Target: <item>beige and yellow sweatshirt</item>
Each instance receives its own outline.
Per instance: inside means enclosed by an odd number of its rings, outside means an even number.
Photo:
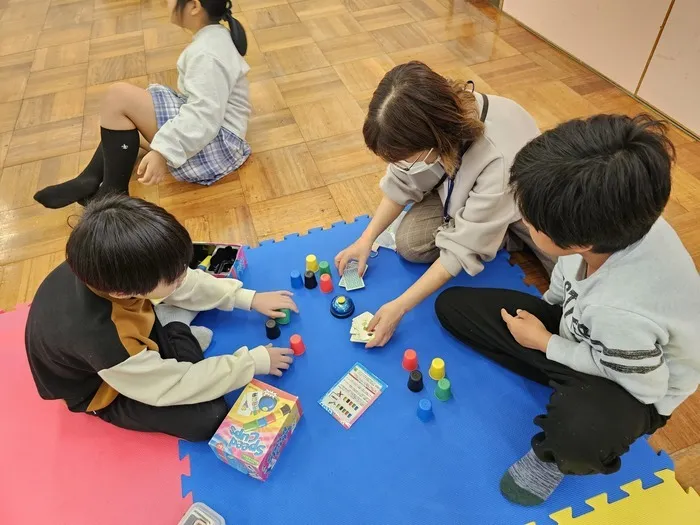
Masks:
[[[231,354],[208,358],[196,363],[162,358],[158,345],[166,344],[165,331],[156,317],[151,300],[133,298],[117,299],[93,290],[81,282],[65,262],[54,270],[40,286],[30,310],[25,335],[29,363],[40,395],[46,399],[63,399],[72,411],[96,411],[106,407],[120,394],[143,403],[155,406],[190,404],[213,400],[248,383],[254,375],[268,373],[270,364],[268,351],[261,346],[249,350],[245,345]],[[242,288],[242,282],[232,279],[218,279],[199,270],[189,270],[182,285],[163,302],[195,311],[243,309],[250,310],[255,292]]]

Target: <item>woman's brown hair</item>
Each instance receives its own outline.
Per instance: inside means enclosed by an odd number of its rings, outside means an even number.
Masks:
[[[374,92],[363,128],[364,139],[368,148],[388,163],[404,160],[419,152],[433,148],[439,152],[445,171],[453,177],[461,161],[459,154],[463,145],[474,141],[483,135],[484,125],[479,119],[478,108],[474,94],[467,87],[467,83],[453,81],[439,75],[422,62],[412,61],[395,67],[385,75]]]

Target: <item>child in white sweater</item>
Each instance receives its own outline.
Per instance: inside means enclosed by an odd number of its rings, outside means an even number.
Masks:
[[[151,85],[147,90],[125,83],[117,83],[109,87],[101,109],[101,142],[89,164],[79,176],[64,183],[45,188],[35,195],[35,199],[48,208],[60,208],[76,202],[82,203],[110,192],[128,193],[129,180],[136,161],[140,145],[148,150],[138,168],[139,182],[147,185],[160,183],[169,173],[178,180],[209,185],[239,168],[247,159],[251,151],[245,137],[251,109],[246,75],[250,68],[243,58],[248,47],[244,29],[231,14],[231,0],[167,0],[172,13],[171,21],[193,33],[193,41],[177,59],[179,94],[165,86]],[[223,20],[227,21],[229,30],[219,22]]]
[[[566,474],[615,473],[621,466],[621,457],[636,439],[663,426],[676,408],[697,389],[700,378],[700,280],[695,265],[671,226],[660,216],[670,196],[673,147],[660,124],[646,117],[602,116],[565,123],[533,140],[515,157],[509,181],[533,240],[541,250],[559,258],[543,300],[514,290],[457,288],[446,289],[437,299],[436,310],[441,324],[461,341],[505,367],[554,389],[545,413],[534,420],[542,430],[531,439],[532,450],[507,470],[501,481],[501,491],[511,501],[530,506],[546,500]]]

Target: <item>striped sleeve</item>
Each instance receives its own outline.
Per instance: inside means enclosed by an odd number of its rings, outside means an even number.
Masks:
[[[548,359],[559,362],[577,371],[607,378],[619,384],[642,403],[652,404],[662,399],[668,392],[669,371],[665,361],[662,346],[668,342],[669,334],[648,318],[628,311],[607,307],[597,307],[591,306],[586,309],[580,320],[575,323],[576,342],[556,335],[551,338],[546,353]]]

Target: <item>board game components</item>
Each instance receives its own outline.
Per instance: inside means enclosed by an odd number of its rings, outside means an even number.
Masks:
[[[424,398],[419,401],[417,410],[417,414],[418,418],[425,422],[432,420],[433,416],[432,404],[430,400]]]
[[[353,342],[366,343],[370,341],[374,336],[374,332],[368,332],[367,329],[374,316],[369,312],[364,312],[353,319],[350,331],[351,336],[349,341]]]
[[[281,334],[280,329],[275,319],[268,319],[265,324],[267,338],[271,340],[277,339]]]
[[[330,274],[321,274],[320,279],[320,288],[323,293],[329,293],[333,291],[333,283]]]
[[[349,291],[364,288],[365,286],[364,282],[358,271],[358,261],[350,261],[344,270],[340,285],[345,287]]]
[[[331,275],[331,273],[330,264],[326,261],[320,261],[318,271],[319,275],[323,275],[326,274]]]
[[[438,381],[434,394],[435,393],[436,398],[442,401],[446,401],[451,398],[451,384],[448,378],[443,378]]]
[[[441,379],[445,377],[445,364],[443,359],[439,358],[434,358],[431,363],[429,370],[429,376],[436,381]]]
[[[290,309],[284,308],[278,310],[285,315],[284,316],[283,318],[278,318],[276,319],[276,323],[280,325],[286,325],[290,323],[291,319],[291,313]]]
[[[243,390],[219,428],[209,442],[211,448],[221,460],[238,470],[256,479],[266,480],[291,436],[302,414],[302,407],[297,397],[257,380],[253,379]]]
[[[388,386],[360,363],[355,363],[351,369],[343,375],[339,381],[319,400],[319,404],[337,420],[344,428],[349,429],[354,423],[379,396]]]
[[[407,349],[404,353],[402,363],[402,367],[406,370],[410,372],[416,370],[418,367],[418,361],[416,352],[412,349]]]
[[[207,271],[209,268],[211,261],[211,255],[209,255],[206,257],[198,264],[197,269],[204,270],[202,271]]]
[[[305,351],[305,345],[300,335],[295,334],[290,337],[290,347],[293,351],[295,356],[301,356]]]
[[[418,370],[415,370],[411,372],[410,371],[407,388],[413,392],[419,392],[423,390],[424,386],[422,373]]]
[[[316,257],[314,254],[310,254],[306,256],[306,271],[317,272],[319,269],[319,265]]]
[[[309,289],[313,289],[317,287],[317,281],[315,273],[309,270],[305,272],[304,277],[304,284],[305,288]]]
[[[350,316],[354,313],[355,309],[354,303],[350,298],[343,295],[338,295],[333,298],[331,302],[330,309],[331,314],[335,317],[341,319],[346,318]]]
[[[290,274],[291,287],[295,289],[299,289],[304,287],[304,284],[303,279],[299,271],[292,271]]]
[[[184,517],[179,521],[178,525],[225,525],[225,521],[222,516],[217,513],[208,506],[202,503],[196,501],[188,510]]]
[[[232,278],[242,280],[248,265],[245,250],[243,246],[235,244],[221,244],[193,242],[193,255],[188,266],[192,269],[200,269],[213,275],[218,278]]]

